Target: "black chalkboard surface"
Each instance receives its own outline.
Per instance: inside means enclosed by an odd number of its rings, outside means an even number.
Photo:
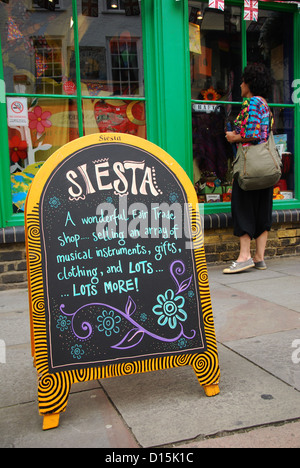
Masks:
[[[219,370],[200,218],[197,212],[197,200],[193,186],[180,166],[160,148],[137,137],[119,134],[99,134],[79,139],[63,147],[46,162],[34,180],[27,199],[26,210],[26,223],[30,302],[31,306],[33,351],[38,372],[42,375],[39,384],[39,401],[41,414],[58,413],[64,409],[71,384],[78,381],[190,364],[194,369],[201,384],[207,387],[218,382]],[[57,406],[57,393],[61,393],[61,403]]]
[[[106,143],[101,145],[91,145],[72,154],[56,167],[42,192],[40,210],[43,264],[48,273],[44,278],[44,287],[47,298],[46,307],[49,364],[50,372],[73,369],[93,365],[97,366],[111,362],[162,356],[168,353],[198,353],[205,350],[205,335],[203,329],[200,298],[193,249],[187,248],[189,227],[183,225],[186,220],[187,197],[181,184],[173,172],[157,158],[144,150],[128,145]]]

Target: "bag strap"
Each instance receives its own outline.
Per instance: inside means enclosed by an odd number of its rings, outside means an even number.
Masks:
[[[269,115],[269,133],[273,132],[272,131],[272,119],[273,115],[271,111],[269,106],[268,105]]]

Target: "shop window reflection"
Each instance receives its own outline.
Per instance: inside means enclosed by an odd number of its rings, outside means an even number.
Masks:
[[[195,8],[196,2],[189,2],[189,10],[190,44],[191,82],[192,99],[207,100],[220,100],[225,101],[240,100],[240,82],[242,65],[241,32],[241,9],[238,7],[226,7],[224,12],[209,8],[207,8],[207,4],[199,2]]]
[[[66,0],[53,2],[54,8],[47,8],[48,3],[28,0],[17,0],[5,4],[0,1],[0,26],[4,75],[7,93],[30,94],[63,94],[62,79],[69,74],[69,65],[66,54],[68,45],[74,42],[73,29],[69,26],[72,15],[72,0]]]
[[[278,103],[291,103],[291,87],[293,78],[293,49],[290,44],[293,44],[293,16],[287,13],[259,10],[259,17],[258,22],[246,22],[247,32],[247,56],[249,62],[264,63],[267,67],[271,69],[274,79],[274,83],[272,93],[269,97],[269,102]]]
[[[36,87],[36,92],[39,94],[61,94],[62,90],[62,41],[59,39],[55,39],[45,38],[45,36],[41,36],[32,38],[33,44],[35,51],[35,65]]]
[[[139,95],[141,94],[139,78],[138,57],[138,40],[131,37],[128,33],[124,34],[118,40],[114,39],[110,39],[110,49],[111,71],[113,86],[113,94],[118,95]]]
[[[79,47],[80,69],[81,92],[83,96],[97,96],[101,97],[112,96],[144,96],[144,85],[142,39],[142,27],[141,16],[136,14],[134,8],[135,2],[116,2],[118,14],[110,14],[113,10],[110,1],[99,3],[99,15],[97,19],[79,15],[78,21],[79,29]],[[72,46],[67,49],[70,65],[68,80],[76,84],[76,60],[74,48]],[[123,18],[127,15],[133,16],[128,22]]]
[[[99,14],[98,9],[98,0],[82,0],[82,14],[83,16],[94,17],[98,17]]]

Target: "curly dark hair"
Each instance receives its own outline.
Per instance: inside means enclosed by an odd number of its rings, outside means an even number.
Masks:
[[[242,75],[242,79],[248,86],[251,92],[255,96],[260,96],[266,99],[270,97],[272,89],[273,82],[273,78],[271,72],[264,64],[260,63],[254,63],[252,64],[248,64],[244,71]]]

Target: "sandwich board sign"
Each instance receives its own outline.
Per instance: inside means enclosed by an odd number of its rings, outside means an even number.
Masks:
[[[38,390],[39,411],[44,418],[43,428],[47,429],[58,426],[60,413],[66,409],[70,388],[73,383],[189,365],[193,368],[208,397],[219,393],[219,366],[203,241],[203,234],[195,190],[187,175],[176,161],[159,147],[138,137],[116,133],[106,133],[86,136],[70,142],[54,153],[43,165],[34,179],[26,200],[26,237],[32,345],[32,352],[39,377]]]

